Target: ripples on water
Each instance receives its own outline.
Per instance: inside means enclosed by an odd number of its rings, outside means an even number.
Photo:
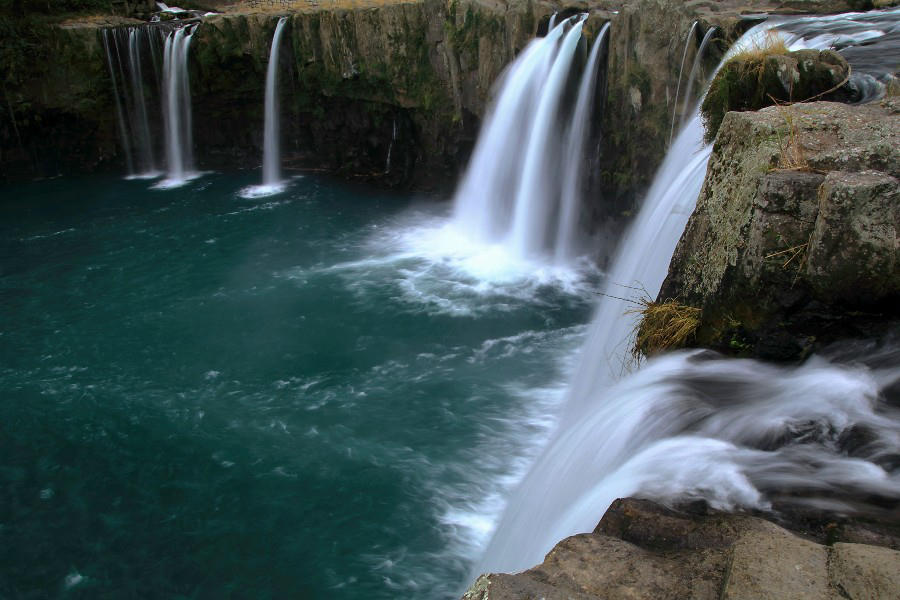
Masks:
[[[297,179],[286,193],[266,199],[242,200],[234,195],[248,180],[209,175],[163,195],[140,181],[58,180],[13,188],[0,205],[3,265],[0,281],[0,365],[2,448],[0,455],[0,561],[4,566],[0,597],[126,596],[396,598],[454,598],[492,530],[509,489],[521,478],[536,448],[546,438],[584,330],[601,274],[585,266],[569,270],[516,261],[497,248],[468,245],[448,224],[448,206],[340,186],[315,178]]]

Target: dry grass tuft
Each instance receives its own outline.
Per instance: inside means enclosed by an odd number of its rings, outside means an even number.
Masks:
[[[637,361],[643,356],[650,356],[666,350],[682,347],[693,337],[699,325],[701,309],[689,306],[672,299],[661,302],[656,302],[648,298],[638,300],[641,307],[630,311],[641,315],[641,319],[635,330],[635,342],[632,351],[633,358]]]
[[[788,129],[787,136],[783,138],[778,133],[779,151],[779,159],[778,168],[786,170],[797,170],[810,171],[812,170],[807,160],[803,150],[793,109],[789,106],[781,104],[776,101],[775,103]]]
[[[761,65],[766,57],[774,55],[784,55],[789,53],[790,51],[783,38],[776,30],[769,30],[761,43],[755,43],[749,47],[735,54],[730,60],[758,63]]]

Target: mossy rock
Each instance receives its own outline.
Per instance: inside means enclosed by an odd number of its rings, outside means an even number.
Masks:
[[[823,100],[845,101],[852,99],[849,92],[843,89],[851,70],[846,60],[834,51],[801,50],[794,52],[763,51],[749,52],[735,57],[723,66],[714,79],[701,107],[708,143],[714,139],[725,114],[730,111],[752,111],[776,104]]]

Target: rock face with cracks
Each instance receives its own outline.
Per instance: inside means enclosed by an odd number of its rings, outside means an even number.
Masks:
[[[900,213],[900,106],[894,98],[877,104],[854,106],[823,102],[727,113],[717,136],[706,179],[695,210],[678,245],[659,296],[703,309],[695,341],[700,345],[776,359],[791,359],[803,356],[820,343],[857,335],[865,337],[899,317],[900,275],[898,264]]]
[[[801,50],[793,52],[752,52],[730,59],[716,75],[702,104],[702,112],[708,141],[713,141],[726,112],[755,110],[778,103],[803,102],[814,99],[844,101],[854,100],[851,92],[843,85],[849,80],[850,68],[846,60],[838,53],[830,50]]]
[[[483,574],[464,595],[462,600],[520,600],[524,598],[541,598],[548,600],[659,600],[684,598],[717,600],[784,599],[808,600],[871,599],[895,599],[900,597],[900,552],[891,548],[842,541],[826,545],[800,536],[761,518],[705,511],[685,512],[668,509],[647,500],[628,499],[615,500],[592,533],[573,536],[560,542],[538,566],[518,574]]]

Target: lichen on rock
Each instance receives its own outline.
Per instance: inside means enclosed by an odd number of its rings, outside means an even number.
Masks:
[[[836,52],[829,50],[803,50],[788,52],[782,41],[765,47],[740,53],[725,63],[716,75],[702,104],[701,111],[706,131],[706,139],[711,142],[715,137],[727,111],[752,111],[780,103],[806,102],[812,100],[839,100],[850,99],[850,92],[841,88],[849,79],[850,68],[846,60]]]
[[[676,249],[659,298],[674,298],[702,309],[696,344],[777,359],[798,358],[818,344],[846,336],[865,334],[866,329],[897,318],[900,293],[897,264],[898,244],[898,174],[900,170],[900,120],[890,101],[858,107],[826,102],[767,108],[757,112],[728,112],[719,131],[697,206]],[[790,168],[779,167],[790,138],[804,158],[804,164]]]
[[[544,598],[548,600],[653,600],[683,598],[718,600],[729,599],[790,598],[800,600],[838,600],[842,598],[890,598],[897,588],[900,569],[900,552],[893,548],[832,540],[833,546],[825,545],[823,539],[809,540],[769,521],[747,515],[729,514],[705,509],[675,510],[647,500],[629,498],[614,500],[593,532],[571,536],[556,545],[541,564],[518,574],[482,574],[462,599],[467,600],[520,600],[524,598]]]

